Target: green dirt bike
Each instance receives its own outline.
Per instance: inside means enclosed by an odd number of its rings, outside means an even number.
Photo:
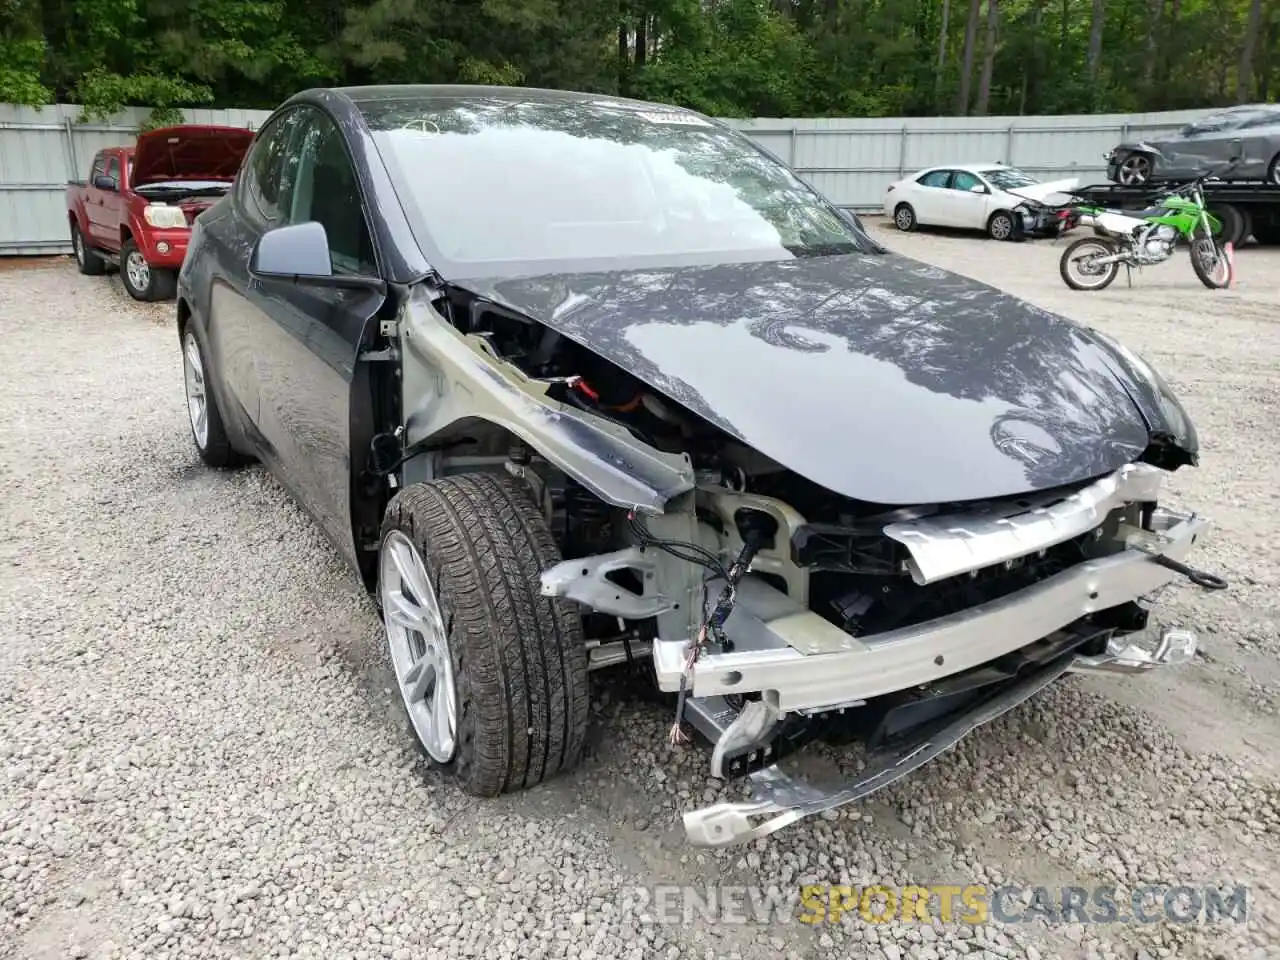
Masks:
[[[1159,195],[1151,208],[1140,211],[1121,211],[1083,204],[1074,207],[1081,223],[1092,226],[1095,236],[1075,241],[1064,252],[1060,261],[1060,273],[1066,285],[1077,290],[1095,291],[1104,289],[1114,281],[1122,264],[1128,269],[1161,263],[1171,257],[1178,241],[1183,238],[1189,243],[1192,268],[1205,287],[1219,289],[1228,286],[1232,278],[1232,262],[1218,237],[1222,227],[1221,221],[1207,211],[1201,185],[1235,164],[1233,163]]]

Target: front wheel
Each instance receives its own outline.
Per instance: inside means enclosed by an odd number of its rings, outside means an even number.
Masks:
[[[154,268],[148,263],[133,239],[131,238],[122,245],[120,256],[121,268],[121,278],[126,291],[137,301],[158,301],[172,298],[176,291],[176,274],[170,270]]]
[[[1005,211],[997,211],[989,220],[987,229],[990,237],[998,241],[1008,241],[1014,238],[1016,227],[1012,213]]]
[[[1197,276],[1205,286],[1211,289],[1221,289],[1230,285],[1232,270],[1230,261],[1223,246],[1211,237],[1198,236],[1191,242],[1190,249],[1191,264]]]
[[[510,476],[472,472],[408,486],[390,501],[382,524],[378,586],[391,664],[410,727],[423,752],[469,794],[488,797],[533,786],[578,764],[586,736],[589,692],[586,653],[580,616],[570,602],[540,595],[540,572],[562,560],[549,528],[527,488]]]
[[[1120,266],[1119,261],[1114,260],[1104,263],[1097,263],[1097,259],[1115,256],[1118,251],[1115,244],[1102,238],[1090,237],[1075,241],[1064,252],[1060,260],[1060,274],[1065,283],[1072,289],[1086,291],[1102,290],[1111,284],[1117,276]]]

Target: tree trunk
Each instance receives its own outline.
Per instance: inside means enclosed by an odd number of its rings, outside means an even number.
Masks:
[[[1270,102],[1271,78],[1274,67],[1274,53],[1280,45],[1280,24],[1273,20],[1268,25],[1266,32],[1266,40],[1263,47],[1264,53],[1262,68],[1259,77],[1258,92],[1259,100],[1263,102]]]
[[[639,19],[636,31],[635,54],[635,63],[637,70],[644,66],[647,58],[648,44],[647,30],[648,24],[648,15],[642,15]]]
[[[1262,8],[1261,0],[1251,0],[1240,59],[1237,83],[1236,99],[1238,103],[1251,102],[1253,86],[1253,71],[1261,20]]]
[[[629,47],[629,29],[625,23],[619,23],[617,30],[618,52],[618,87],[620,94],[626,95],[630,90]]]
[[[937,105],[941,105],[941,92],[943,85],[946,57],[949,22],[950,0],[943,0],[938,46],[938,54],[935,75],[935,101]]]
[[[1033,97],[1036,92],[1032,84],[1032,74],[1034,70],[1038,81],[1040,72],[1044,70],[1043,47],[1041,36],[1041,29],[1044,11],[1044,0],[1035,0],[1033,8],[1032,25],[1032,55],[1029,61],[1022,64],[1022,78],[1018,114],[1025,115],[1029,98]]]
[[[997,0],[987,0],[987,22],[984,48],[984,58],[975,110],[975,115],[986,115],[988,111],[993,69],[996,49],[998,26],[998,7]]]
[[[1146,37],[1142,70],[1143,92],[1149,99],[1154,87],[1155,69],[1159,53],[1165,0],[1151,0]]]
[[[1090,31],[1086,58],[1088,78],[1091,84],[1096,84],[1099,76],[1105,14],[1103,0],[1093,0]]]
[[[969,106],[977,27],[981,6],[981,0],[970,0],[970,5],[964,39],[962,66],[956,112],[959,115],[967,115]]]

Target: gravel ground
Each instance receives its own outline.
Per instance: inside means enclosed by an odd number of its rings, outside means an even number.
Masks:
[[[1203,468],[1176,475],[1176,500],[1212,515],[1221,526],[1199,560],[1232,580],[1234,589],[1210,596],[1176,585],[1163,597],[1162,619],[1201,629],[1206,651],[1196,664],[1167,675],[1119,681],[1073,677],[974,735],[940,761],[876,797],[739,850],[713,852],[685,847],[677,812],[731,791],[706,777],[706,752],[665,745],[669,713],[610,682],[599,690],[593,753],[580,771],[523,795],[478,804],[462,797],[416,759],[390,696],[373,607],[309,520],[260,468],[225,475],[199,467],[188,433],[171,307],[133,304],[114,279],[80,277],[66,260],[0,271],[0,957],[298,957],[863,958],[1275,958],[1280,951],[1280,665],[1280,444],[1274,432],[1280,410],[1280,251],[1243,250],[1236,290],[1205,291],[1184,261],[1164,265],[1100,295],[1071,293],[1056,276],[1057,249],[875,229],[897,250],[975,276],[999,273],[1004,288],[1118,335],[1161,367],[1197,419],[1204,447]],[[1081,885],[1250,885],[1248,924],[871,924],[852,918],[829,925],[649,921],[629,892],[638,886],[738,884],[794,889],[798,883]],[[848,758],[818,751],[814,763],[848,764]]]

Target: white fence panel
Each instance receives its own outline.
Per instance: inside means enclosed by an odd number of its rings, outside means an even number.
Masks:
[[[861,119],[760,119],[730,121],[766,149],[794,167],[799,175],[841,206],[860,211],[878,210],[887,184],[908,173],[934,164],[993,161],[1008,162],[1044,179],[1076,176],[1086,183],[1103,179],[1102,153],[1122,140],[1153,136],[1172,131],[1204,111],[1153,114],[1032,117]],[[132,107],[106,122],[78,123],[80,107],[62,104],[41,109],[0,105],[0,255],[70,252],[65,197],[66,181],[86,178],[93,155],[103,147],[130,143],[148,111]],[[185,109],[184,122],[225,124],[257,129],[269,111]]]

